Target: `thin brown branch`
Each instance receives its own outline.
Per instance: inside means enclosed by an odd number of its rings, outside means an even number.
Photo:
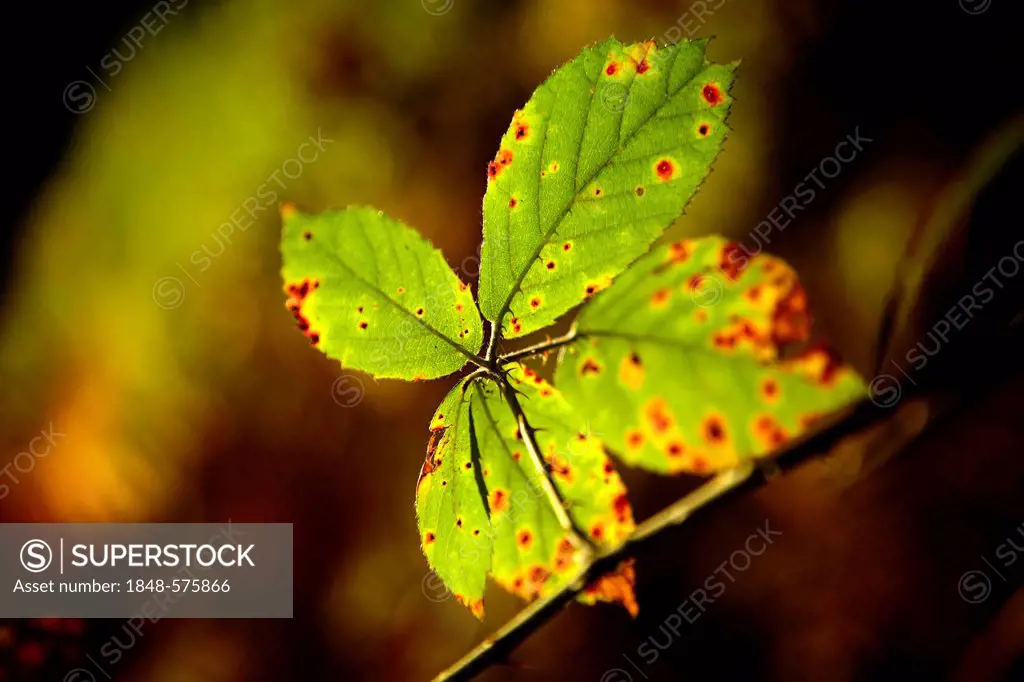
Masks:
[[[498,364],[503,365],[526,358],[545,353],[565,345],[567,345],[582,337],[576,333],[575,327],[566,334],[531,346],[501,355],[498,359]]]

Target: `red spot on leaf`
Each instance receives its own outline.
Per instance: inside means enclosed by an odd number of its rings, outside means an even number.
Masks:
[[[650,68],[648,63],[646,59],[643,59],[637,66],[636,70],[637,74],[641,75],[647,72]]]
[[[517,534],[516,541],[519,547],[524,551],[529,549],[532,544],[533,536],[529,530],[523,529]]]
[[[726,439],[725,427],[721,419],[717,416],[707,417],[704,423],[704,430],[705,436],[709,443],[716,445],[721,443]]]
[[[801,342],[809,339],[811,321],[807,305],[806,293],[802,286],[794,283],[787,295],[778,302],[772,317],[772,341],[777,345],[781,345],[791,342]]]
[[[547,270],[554,270],[556,267],[556,262],[552,260],[548,260],[545,265]]]
[[[744,270],[749,262],[749,258],[741,247],[736,242],[728,242],[723,246],[720,258],[719,266],[721,270],[731,281],[735,281]]]
[[[514,209],[516,207],[517,203],[517,202],[515,198],[511,198],[508,203],[508,205],[510,209]]]
[[[515,317],[510,320],[510,324],[513,332],[517,334],[521,331],[522,327],[521,320],[517,317]]]
[[[643,433],[638,430],[634,430],[627,433],[626,440],[627,446],[631,449],[639,449],[643,444],[645,439]]]
[[[601,367],[593,357],[586,357],[580,366],[579,375],[583,377],[593,373],[595,375],[601,373]]]
[[[521,123],[516,126],[515,131],[515,140],[520,141],[527,137],[529,133],[529,129],[528,125],[524,123]]]
[[[502,489],[496,489],[489,495],[489,506],[492,513],[500,513],[508,508],[508,495],[506,491]]]
[[[666,450],[667,454],[671,457],[675,458],[680,457],[684,454],[685,450],[683,444],[678,442],[672,442],[667,445]]]
[[[535,310],[539,308],[542,302],[541,297],[532,297],[529,302],[530,307]]]
[[[614,76],[618,70],[618,63],[613,61],[606,66],[605,73],[609,76]]]
[[[653,293],[651,297],[651,304],[655,307],[661,307],[665,305],[669,299],[671,294],[670,290],[667,288],[660,288]]]
[[[549,571],[542,566],[536,565],[530,570],[529,579],[534,585],[539,586],[546,582],[550,575]]]
[[[667,181],[672,179],[674,172],[674,165],[669,159],[662,159],[657,164],[655,168],[658,177],[663,181]]]
[[[425,545],[433,543],[436,539],[435,533],[427,531],[424,536],[424,543]]]
[[[672,427],[673,420],[666,403],[662,398],[654,398],[645,406],[645,415],[655,432],[660,433],[665,433]]]
[[[707,83],[702,90],[702,95],[704,99],[709,105],[714,106],[720,104],[723,100],[723,95],[719,87],[713,83]]]
[[[679,241],[670,245],[668,254],[670,261],[676,264],[680,264],[685,262],[689,258],[690,252],[687,242],[683,241]]]
[[[565,242],[562,247],[564,251],[569,252],[572,248],[572,242]]]
[[[698,127],[698,132],[702,137],[706,137],[710,132],[710,128],[708,124],[703,123]]]
[[[613,504],[613,508],[617,518],[620,523],[632,523],[632,510],[628,498],[625,494],[621,494],[614,499]]]

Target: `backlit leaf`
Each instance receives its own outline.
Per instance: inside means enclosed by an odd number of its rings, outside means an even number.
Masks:
[[[482,345],[482,324],[469,287],[452,272],[441,253],[414,230],[374,209],[357,208],[306,215],[286,206],[282,211],[284,226],[282,242],[284,287],[289,296],[286,304],[310,342],[344,366],[368,372],[379,378],[430,379],[456,372]]]
[[[463,380],[448,394],[435,413],[430,425],[431,438],[416,490],[416,508],[422,548],[430,566],[458,601],[468,607],[479,618],[483,617],[483,600],[486,574],[490,567],[492,546],[489,517],[481,491],[479,457],[471,422],[470,410],[471,384]]]
[[[438,444],[429,455],[416,496],[425,553],[436,573],[479,618],[482,614],[483,577],[487,570],[501,587],[527,600],[557,591],[578,569],[577,550],[562,529],[541,484],[541,473],[534,468],[515,418],[498,386],[493,381],[478,379],[456,388],[439,410],[431,426]],[[558,391],[526,367],[512,365],[509,377],[529,422],[537,431],[538,445],[575,523],[599,546],[613,546],[623,541],[635,527],[624,485],[604,451],[600,440],[583,425]],[[632,613],[636,613],[632,567],[628,565],[599,581],[580,597],[582,601],[602,600],[620,602]],[[477,534],[482,512],[489,517],[489,538]],[[487,549],[493,552],[484,563],[479,554]],[[466,423],[472,424],[473,439],[468,436]]]
[[[810,325],[806,296],[792,269],[779,259],[765,255],[750,257],[736,245],[715,236],[661,247],[639,261],[608,290],[586,305],[576,324],[582,338],[563,353],[556,375],[557,385],[625,462],[663,473],[707,473],[736,465],[742,459],[763,456],[809,428],[817,418],[866,395],[865,387],[855,371],[824,348],[812,348],[790,358],[779,353],[783,347],[809,339]]]
[[[651,245],[680,214],[707,174],[724,141],[734,65],[712,65],[705,60],[706,41],[685,41],[659,48],[652,42],[627,45],[611,39],[584,50],[577,58],[557,70],[516,113],[493,162],[488,165],[488,185],[484,200],[484,238],[479,301],[485,317],[502,325],[506,337],[517,337],[542,328],[607,284]]]

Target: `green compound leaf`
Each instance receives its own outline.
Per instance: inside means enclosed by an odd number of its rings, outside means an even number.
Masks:
[[[529,601],[559,590],[577,569],[577,550],[561,528],[541,485],[540,473],[533,467],[517,423],[498,386],[491,381],[478,379],[456,387],[439,410],[431,425],[434,435],[417,491],[421,538],[428,561],[452,592],[480,618],[483,614],[483,580],[487,571],[502,588]],[[625,487],[604,451],[601,441],[586,430],[561,394],[527,367],[510,365],[509,378],[532,427],[537,430],[538,445],[575,523],[599,546],[613,546],[623,541],[635,527]],[[625,565],[588,588],[581,600],[590,603],[599,600],[622,603],[632,614],[637,609],[633,591],[634,575],[631,565]],[[489,518],[488,537],[478,532],[482,518]]]
[[[738,246],[716,236],[664,246],[645,257],[584,308],[576,324],[582,338],[561,355],[555,383],[625,462],[662,473],[708,473],[737,465],[743,459],[762,457],[811,427],[817,419],[866,395],[866,388],[857,373],[823,347],[808,348],[794,357],[783,357],[781,348],[809,339],[810,323],[805,294],[792,269],[780,259],[765,255],[749,256]]]
[[[284,289],[289,296],[286,305],[311,343],[346,367],[363,370],[379,378],[432,379],[455,372],[482,347],[482,322],[468,286],[460,281],[447,264],[441,252],[411,228],[370,208],[357,208],[306,215],[288,206],[282,208],[283,230],[282,244]]]
[[[558,69],[514,116],[494,161],[487,166],[489,179],[484,201],[484,237],[479,298],[484,316],[501,325],[507,338],[521,336],[544,327],[603,287],[646,250],[677,217],[707,175],[724,141],[734,65],[712,65],[705,60],[706,41],[685,41],[659,48],[653,42],[626,45],[612,39],[584,50],[577,58]]]

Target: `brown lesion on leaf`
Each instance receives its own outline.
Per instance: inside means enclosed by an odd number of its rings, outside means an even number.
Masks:
[[[676,439],[666,444],[665,448],[665,452],[668,457],[673,459],[677,459],[681,457],[687,452],[684,444]]]
[[[575,556],[576,550],[572,542],[568,538],[564,537],[558,541],[555,551],[553,566],[556,573],[565,573],[571,570],[575,563]]]
[[[639,612],[639,607],[635,597],[634,588],[636,579],[633,558],[621,563],[614,572],[609,573],[585,587],[580,599],[586,603],[593,603],[597,600],[620,604],[635,618]]]
[[[367,330],[369,325],[367,321],[363,320],[358,323],[358,328],[363,331]]]
[[[296,322],[297,327],[309,340],[312,346],[318,346],[322,337],[319,332],[312,329],[310,321],[303,313],[303,308],[310,295],[319,288],[319,280],[314,278],[307,278],[297,282],[289,283],[284,286],[284,291],[289,295],[284,305],[292,314]]]
[[[657,178],[663,182],[667,182],[673,179],[676,175],[677,167],[673,160],[666,158],[662,158],[655,163],[654,170]]]
[[[777,448],[787,441],[788,435],[781,423],[774,416],[767,414],[758,415],[754,420],[752,430],[755,441],[761,446],[764,451],[768,451]]]
[[[778,301],[772,315],[772,330],[771,335],[773,343],[778,346],[794,342],[804,342],[809,338],[811,323],[806,293],[800,284],[794,283],[785,296]]]
[[[809,378],[823,388],[828,388],[833,386],[841,379],[854,371],[843,362],[833,350],[823,345],[806,348],[798,357],[783,363],[784,369],[795,370]]]
[[[509,506],[508,493],[505,489],[497,488],[489,494],[489,508],[492,514],[492,515],[501,513],[507,510]]]
[[[458,602],[470,610],[473,615],[479,620],[483,620],[484,616],[484,602],[482,598],[476,599],[468,599],[465,595],[453,594]]]
[[[553,260],[548,260],[545,264],[545,266],[548,271],[552,271],[556,269],[557,265],[555,260],[551,259]]]
[[[662,397],[654,397],[647,402],[643,409],[644,415],[653,432],[657,434],[665,434],[674,426],[675,422],[667,402]]]
[[[424,546],[429,545],[435,542],[436,538],[436,534],[431,531],[426,531],[423,536],[423,542]]]
[[[516,543],[520,550],[524,552],[528,551],[532,545],[533,541],[533,534],[527,529],[521,529],[516,536]]]
[[[703,421],[701,429],[705,440],[708,444],[714,447],[719,447],[725,445],[728,441],[728,435],[725,420],[722,416],[715,414],[707,416]]]
[[[529,305],[532,310],[537,310],[542,304],[542,298],[539,296],[533,296],[529,301]]]
[[[631,526],[634,524],[632,508],[626,493],[623,493],[616,496],[613,502],[613,511],[619,524],[625,524]]]
[[[563,243],[562,248],[564,252],[568,252],[569,251],[573,248],[573,242],[571,241],[567,241]]]
[[[723,244],[719,259],[719,267],[723,274],[731,281],[735,282],[749,265],[750,258],[741,246],[735,242],[730,241]]]
[[[761,384],[760,390],[762,398],[766,403],[773,404],[779,401],[780,394],[780,387],[777,380],[772,377],[770,377],[763,380]]]
[[[517,317],[513,317],[510,321],[510,327],[513,333],[517,334],[521,332],[522,328],[521,320]]]
[[[723,93],[717,83],[711,82],[705,84],[701,91],[702,97],[709,106],[716,106],[721,103],[724,99]]]
[[[602,367],[593,356],[588,356],[580,360],[578,373],[580,377],[585,377],[591,375],[597,375],[601,373]]]
[[[671,290],[667,287],[661,287],[651,294],[651,306],[655,308],[660,308],[665,306],[668,302],[671,296]]]
[[[416,309],[415,313],[417,317],[422,317],[426,313],[425,312],[424,308],[420,307]]]
[[[708,136],[711,130],[710,124],[706,123],[702,123],[697,127],[697,132],[700,137],[703,138]]]
[[[620,364],[619,373],[619,379],[625,386],[631,390],[639,390],[643,384],[645,376],[645,372],[642,360],[636,352],[632,352],[624,356]]]
[[[600,291],[608,287],[612,282],[612,278],[606,275],[602,278],[586,282],[584,288],[584,297],[588,298]]]
[[[685,263],[691,255],[693,250],[692,242],[688,240],[681,240],[670,245],[667,253],[666,262],[672,263],[678,265]]]
[[[442,460],[439,453],[437,453],[437,449],[442,440],[447,429],[447,426],[439,425],[435,427],[434,423],[438,422],[436,416],[434,421],[431,425],[431,434],[425,458],[421,468],[417,484],[417,490],[428,480],[430,475],[440,467]],[[441,483],[446,486],[446,481]]]
[[[553,476],[562,480],[567,484],[571,484],[575,479],[574,472],[568,460],[557,454],[545,455],[545,460],[548,462],[550,470]]]
[[[642,197],[645,195],[646,191],[644,187],[642,186],[637,186],[634,191],[637,197]]]

